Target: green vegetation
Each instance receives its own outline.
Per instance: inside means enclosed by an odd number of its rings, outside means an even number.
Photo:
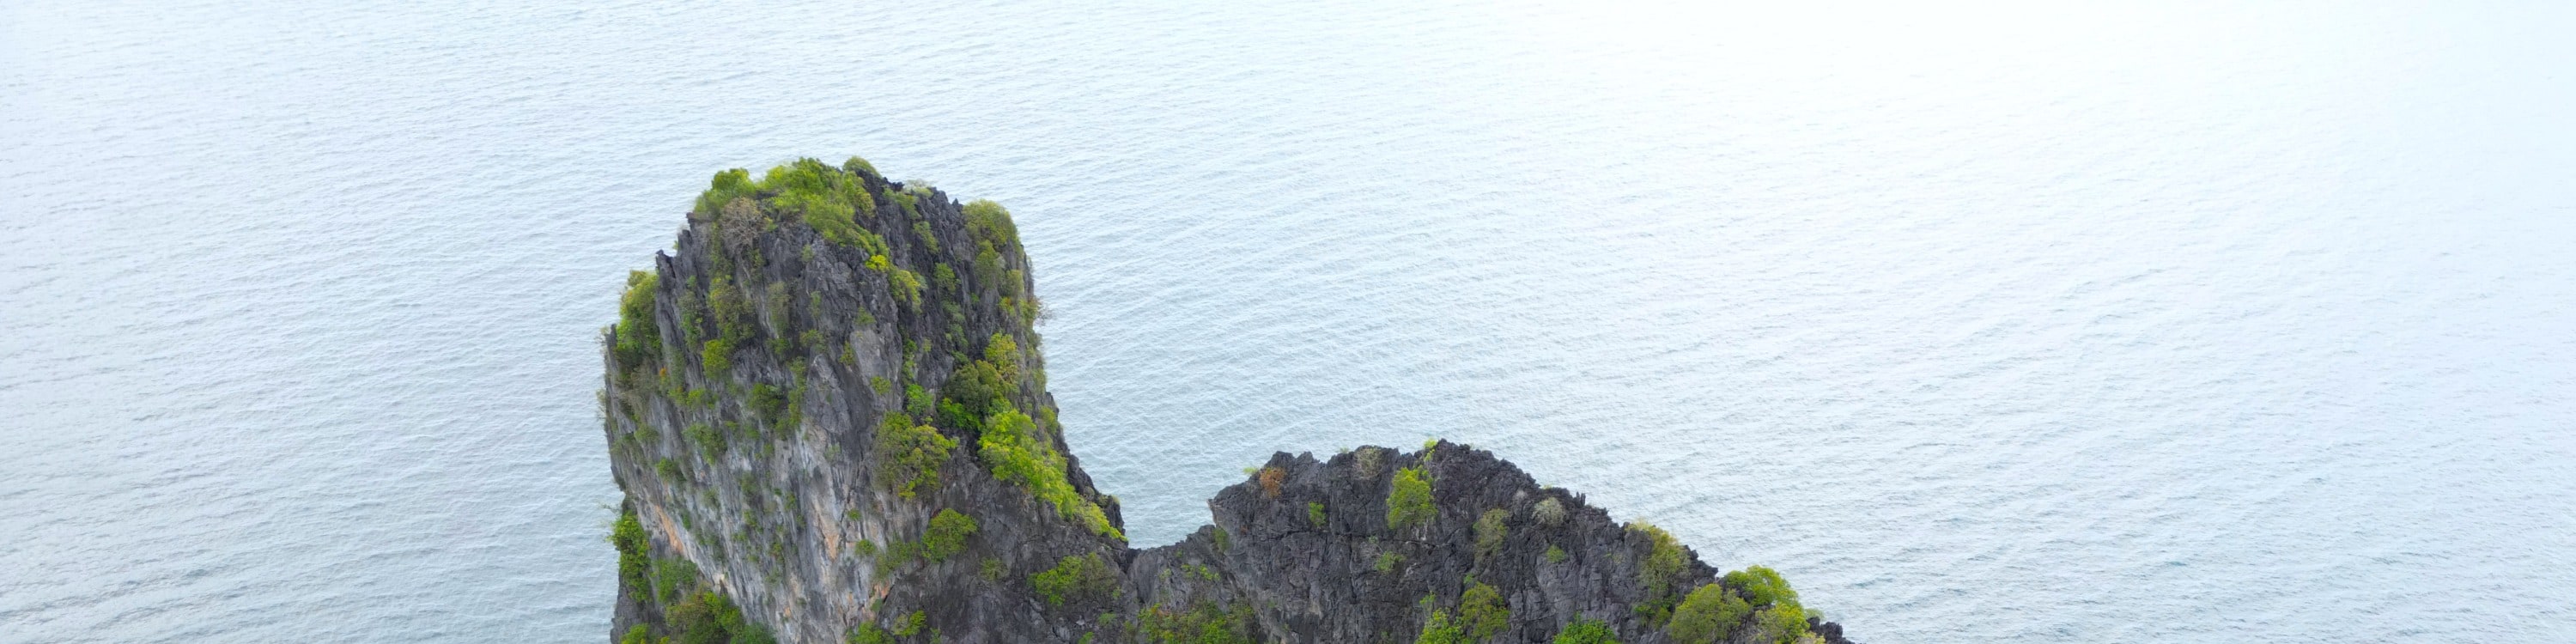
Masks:
[[[870,623],[863,623],[858,630],[849,636],[849,641],[855,644],[893,644],[900,638],[909,638],[922,631],[926,620],[925,614],[917,610],[893,621],[894,627],[889,630]]]
[[[1774,570],[1763,566],[1755,565],[1742,570],[1727,572],[1722,579],[1726,585],[1740,590],[1752,604],[1758,606],[1775,604],[1798,605],[1798,596],[1781,575]]]
[[[1392,487],[1387,503],[1387,521],[1390,528],[1402,529],[1427,523],[1436,516],[1436,510],[1432,506],[1431,483],[1425,478],[1423,467],[1399,468],[1394,477]]]
[[[915,235],[929,251],[935,254],[941,252],[941,246],[939,240],[932,227],[926,222],[914,222],[911,228]]]
[[[1717,642],[1729,636],[1738,623],[1753,610],[1749,604],[1717,584],[1707,584],[1693,591],[1675,607],[1666,629],[1677,643],[1704,644]]]
[[[1568,554],[1561,548],[1556,545],[1551,544],[1545,552],[1545,556],[1548,562],[1553,563],[1562,563],[1568,559]]]
[[[855,174],[863,172],[870,175],[881,175],[869,161],[857,156],[850,156],[842,166],[843,170]]]
[[[1720,583],[1705,584],[1692,591],[1673,610],[1667,629],[1677,643],[1710,643],[1722,641],[1741,641],[1735,635],[1738,628],[1747,627],[1754,629],[1751,640],[1773,644],[1789,644],[1810,639],[1806,613],[1798,601],[1796,593],[1776,571],[1763,566],[1750,566],[1746,569],[1725,573]]]
[[[675,644],[769,644],[775,641],[766,628],[748,621],[737,607],[725,597],[712,591],[703,591],[688,596],[665,611],[666,624],[676,635],[669,641]]]
[[[1062,517],[1079,522],[1095,533],[1123,540],[1123,533],[1110,523],[1104,511],[1074,488],[1067,477],[1068,461],[1054,448],[1050,434],[1045,434],[1033,419],[1013,408],[1006,399],[988,403],[1002,408],[985,422],[978,448],[995,477],[1020,486],[1054,506]],[[977,365],[990,366],[988,362],[978,361]]]
[[[696,582],[698,567],[683,558],[653,559],[654,596],[660,601],[666,603],[676,600],[683,594],[692,590]]]
[[[708,190],[703,192],[696,203],[694,212],[710,218],[719,213],[724,205],[736,198],[755,197],[759,188],[751,181],[748,170],[736,168],[715,173]]]
[[[1032,585],[1051,606],[1062,606],[1066,603],[1113,596],[1118,592],[1117,578],[1103,559],[1096,553],[1077,556],[1065,556],[1055,567],[1031,576]]]
[[[908,307],[918,309],[924,286],[918,275],[906,269],[894,268],[889,279],[897,299]]]
[[[725,372],[730,369],[731,344],[725,340],[721,339],[707,340],[703,346],[701,356],[701,362],[705,371],[711,375]]]
[[[650,593],[652,587],[648,576],[651,565],[649,537],[634,512],[630,509],[623,511],[612,527],[609,540],[619,554],[618,567],[621,584],[637,593]]]
[[[1551,497],[1538,502],[1533,510],[1533,517],[1541,524],[1550,527],[1555,527],[1561,525],[1567,517],[1567,510],[1559,499]]]
[[[1468,637],[1467,642],[1485,642],[1508,627],[1511,614],[1495,587],[1479,582],[1471,582],[1471,586],[1462,596],[1459,609],[1458,624],[1464,628]]]
[[[1218,552],[1222,553],[1230,549],[1230,534],[1220,526],[1211,526],[1212,530],[1214,549]]]
[[[1308,517],[1311,523],[1314,527],[1321,528],[1325,526],[1327,522],[1327,516],[1324,504],[1320,502],[1308,502],[1307,507]]]
[[[1015,225],[1009,212],[998,203],[988,200],[977,200],[963,205],[963,211],[970,236],[981,242],[991,243],[999,247],[1008,248],[1016,246],[1019,242]]]
[[[620,318],[615,331],[614,349],[620,364],[631,365],[640,364],[657,355],[660,344],[658,329],[653,317],[653,311],[657,297],[658,275],[642,271],[630,271],[627,289],[620,299]]]
[[[1447,612],[1435,610],[1414,642],[1418,644],[1473,644],[1474,640],[1470,639],[1463,624],[1453,621]]]
[[[788,397],[786,392],[770,384],[762,383],[754,385],[749,393],[747,402],[752,411],[764,422],[774,426],[780,423],[788,410]]]
[[[1148,644],[1253,644],[1254,616],[1249,605],[1238,605],[1229,610],[1203,601],[1186,611],[1176,611],[1157,604],[1139,612],[1135,626],[1134,640]]]
[[[921,539],[921,553],[932,561],[942,561],[963,551],[967,541],[978,529],[977,523],[970,517],[951,509],[942,509],[929,523]]]
[[[774,167],[753,187],[758,192],[776,193],[767,202],[778,211],[798,213],[807,224],[831,241],[844,245],[860,245],[867,232],[855,224],[853,215],[859,213],[874,214],[875,202],[858,176],[808,157]],[[713,195],[725,188],[721,183],[727,175],[718,174],[719,185],[710,189],[707,194]],[[884,243],[880,240],[874,246],[881,248]]]
[[[1579,618],[1570,623],[1551,640],[1551,644],[1619,644],[1616,635],[1606,623],[1599,621]]]
[[[938,485],[940,469],[958,443],[933,427],[915,424],[910,416],[898,413],[887,413],[877,430],[875,451],[880,455],[880,480],[906,499],[912,499],[920,490]]]
[[[1502,509],[1492,509],[1482,514],[1473,526],[1477,559],[1488,558],[1498,553],[1505,543],[1508,533],[1506,525],[1510,515],[1509,511]]]
[[[1377,573],[1391,573],[1397,565],[1401,563],[1403,557],[1396,553],[1387,552],[1379,554],[1372,567]]]
[[[1647,588],[1646,601],[1636,608],[1652,621],[1660,622],[1669,617],[1673,603],[1677,601],[1675,585],[1685,571],[1690,559],[1684,547],[1665,530],[1648,523],[1638,522],[1629,525],[1628,530],[1646,542],[1647,551],[1639,562],[1639,581]]]

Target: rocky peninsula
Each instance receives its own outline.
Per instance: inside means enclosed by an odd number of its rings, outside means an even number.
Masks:
[[[613,532],[620,580],[611,640],[624,643],[1387,642],[1845,643],[1840,626],[1810,618],[1785,580],[1759,565],[1721,574],[1660,528],[1615,519],[1570,490],[1541,486],[1508,462],[1470,446],[1438,441],[1411,452],[1366,445],[1327,458],[1279,453],[1209,501],[1212,522],[1176,544],[1137,550],[1126,541],[1117,498],[1095,488],[1057,422],[1036,322],[1044,311],[1011,214],[992,201],[957,202],[931,186],[889,181],[856,157],[837,166],[806,158],[765,172],[722,171],[693,206],[674,249],[630,276],[616,324],[604,332],[602,410],[614,477],[626,496]]]

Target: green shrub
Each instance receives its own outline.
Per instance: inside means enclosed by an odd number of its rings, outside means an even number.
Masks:
[[[991,243],[1002,248],[1009,248],[1018,244],[1017,232],[1010,213],[998,203],[988,200],[977,200],[964,205],[963,210],[969,235],[978,241]]]
[[[979,242],[978,246],[979,250],[974,259],[974,276],[980,288],[991,291],[1010,292],[1010,290],[1003,287],[1003,269],[998,252],[990,242]]]
[[[1255,624],[1250,606],[1240,604],[1230,609],[1221,609],[1212,603],[1201,601],[1188,611],[1175,611],[1156,604],[1138,613],[1136,623],[1136,639],[1147,644],[1252,644]]]
[[[615,351],[621,364],[630,365],[640,364],[658,354],[660,341],[653,315],[657,295],[658,275],[642,271],[630,271],[627,289],[620,299],[620,317],[615,334]]]
[[[1067,603],[1112,596],[1117,592],[1117,578],[1097,552],[1080,556],[1065,556],[1055,567],[1031,576],[1032,585],[1050,605],[1060,607]]]
[[[1476,553],[1479,559],[1490,557],[1498,553],[1505,544],[1508,533],[1506,523],[1510,515],[1509,511],[1501,509],[1492,509],[1482,514],[1473,525]]]
[[[1719,584],[1706,584],[1691,592],[1674,608],[1665,629],[1677,644],[1710,644],[1726,639],[1742,619],[1752,611],[1752,606]]]
[[[934,265],[932,273],[932,283],[936,293],[940,294],[944,298],[952,298],[961,292],[959,283],[955,271],[946,264],[942,263]]]
[[[684,429],[683,434],[696,444],[707,461],[714,462],[725,452],[726,445],[721,435],[706,423],[693,423]]]
[[[1605,622],[1578,618],[1566,626],[1551,640],[1551,644],[1620,644],[1611,628]]]
[[[754,412],[765,422],[775,426],[787,412],[788,402],[786,393],[777,387],[764,383],[753,386],[747,401]]]
[[[658,600],[667,603],[692,590],[696,582],[698,570],[694,564],[684,559],[674,558],[653,560],[654,591]]]
[[[767,644],[775,641],[767,629],[746,619],[739,609],[725,597],[712,591],[703,591],[688,596],[665,612],[665,622],[676,635],[669,641],[675,644]]]
[[[1435,610],[1416,639],[1414,644],[1472,644],[1462,624],[1453,622],[1447,612]]]
[[[938,485],[940,469],[958,443],[931,426],[913,424],[911,417],[898,413],[887,413],[877,431],[875,451],[880,455],[879,479],[905,499],[912,499],[920,490]]]
[[[754,196],[757,190],[746,169],[735,168],[717,172],[711,181],[710,188],[702,193],[695,204],[694,212],[708,218],[715,216],[725,204],[736,198]]]
[[[1123,533],[1110,523],[1104,511],[1074,488],[1067,477],[1067,460],[1055,450],[1050,436],[1044,433],[1033,420],[1003,401],[1002,410],[987,418],[978,446],[988,466],[997,478],[1020,486],[1053,505],[1061,516],[1080,523],[1095,533],[1123,540]]]
[[[650,630],[647,625],[639,624],[629,630],[618,640],[619,644],[654,644],[650,634]]]
[[[703,345],[700,357],[704,372],[711,376],[729,371],[730,367],[731,344],[724,339],[710,339]]]
[[[934,562],[940,561],[964,551],[967,539],[979,529],[973,518],[951,509],[942,509],[930,522],[921,539],[921,553]]]
[[[648,575],[650,567],[650,545],[649,538],[635,513],[631,509],[623,511],[613,525],[609,540],[619,554],[619,571],[621,584],[634,592],[649,595],[652,587]]]
[[[895,268],[890,275],[890,281],[897,299],[909,307],[917,309],[920,304],[921,294],[924,287],[918,275],[902,268]]]
[[[1469,642],[1485,642],[1509,626],[1510,613],[1497,590],[1492,586],[1475,581],[1461,597],[1458,624],[1464,628]]]
[[[1308,517],[1311,523],[1314,527],[1321,528],[1325,526],[1327,522],[1327,516],[1324,504],[1320,502],[1311,502],[1307,504]]]
[[[1551,497],[1538,502],[1533,511],[1533,517],[1544,526],[1554,527],[1561,525],[1567,517],[1568,513],[1562,502],[1558,498]]]
[[[1396,553],[1386,552],[1380,554],[1374,562],[1373,569],[1380,574],[1391,573],[1398,564],[1402,561],[1403,557]]]
[[[738,345],[751,338],[755,323],[753,307],[748,295],[728,276],[718,275],[710,287],[709,298],[718,332],[718,337],[731,344]]]
[[[1431,483],[1425,478],[1423,469],[1419,466],[1399,469],[1395,474],[1387,504],[1387,522],[1391,529],[1402,529],[1427,523],[1437,515],[1432,505]]]
[[[869,161],[857,156],[850,156],[842,166],[843,170],[854,174],[863,172],[869,175],[881,175]]]
[[[1545,552],[1546,559],[1551,563],[1562,563],[1568,559],[1566,551],[1556,545],[1551,544]]]
[[[809,157],[771,168],[759,183],[759,189],[777,193],[768,200],[770,205],[778,210],[800,214],[805,222],[828,240],[845,245],[858,245],[867,232],[855,224],[853,215],[857,213],[873,214],[875,202],[858,176]],[[882,249],[881,239],[875,246]]]
[[[1647,545],[1647,551],[1640,560],[1639,569],[1640,583],[1646,587],[1648,600],[1640,608],[1646,610],[1651,619],[1660,620],[1667,616],[1667,611],[1676,599],[1674,584],[1678,583],[1690,559],[1682,545],[1665,530],[1648,523],[1637,522],[1628,526],[1629,530],[1643,539]]]
[[[1759,610],[1754,616],[1753,622],[1756,640],[1778,644],[1792,644],[1810,633],[1803,608],[1793,604],[1782,604]]]
[[[915,222],[911,228],[915,235],[930,252],[935,254],[941,252],[941,246],[938,238],[933,228],[926,222]]]
[[[1774,570],[1763,566],[1755,565],[1742,570],[1728,572],[1722,577],[1726,585],[1739,589],[1754,606],[1765,606],[1775,604],[1798,606],[1798,596],[1781,575]]]

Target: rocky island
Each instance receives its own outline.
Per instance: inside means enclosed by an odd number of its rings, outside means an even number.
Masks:
[[[1330,456],[1277,454],[1209,502],[1213,521],[1176,544],[1137,550],[1125,540],[1118,499],[1096,488],[1065,439],[1048,389],[1033,274],[1008,211],[988,200],[960,204],[927,184],[890,182],[856,157],[838,167],[808,158],[754,176],[741,169],[720,172],[692,208],[674,249],[630,276],[616,323],[605,332],[603,410],[614,478],[626,496],[610,538],[618,553],[619,589],[610,639],[621,643],[890,642],[1234,643],[1269,642],[1845,643],[1840,626],[1811,618],[1785,580],[1761,566],[1720,574],[1661,528],[1617,521],[1570,490],[1541,486],[1511,464],[1470,446],[1438,441],[1411,452],[1368,445]]]

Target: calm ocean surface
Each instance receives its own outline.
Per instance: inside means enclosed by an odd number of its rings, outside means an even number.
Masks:
[[[860,153],[888,172],[1013,207],[1039,273],[1052,384],[1078,455],[1125,507],[1138,545],[1168,543],[1205,520],[1204,498],[1270,454],[1450,438],[1490,449],[1626,518],[1666,525],[1719,567],[1768,563],[1865,642],[2576,641],[2576,75],[2576,7],[2302,6],[1698,7],[1332,1],[1320,3],[1029,4],[358,2],[10,2],[0,6],[0,642],[604,641],[614,583],[604,527],[616,499],[594,410],[597,343],[625,273],[668,245],[686,204],[715,169]]]

